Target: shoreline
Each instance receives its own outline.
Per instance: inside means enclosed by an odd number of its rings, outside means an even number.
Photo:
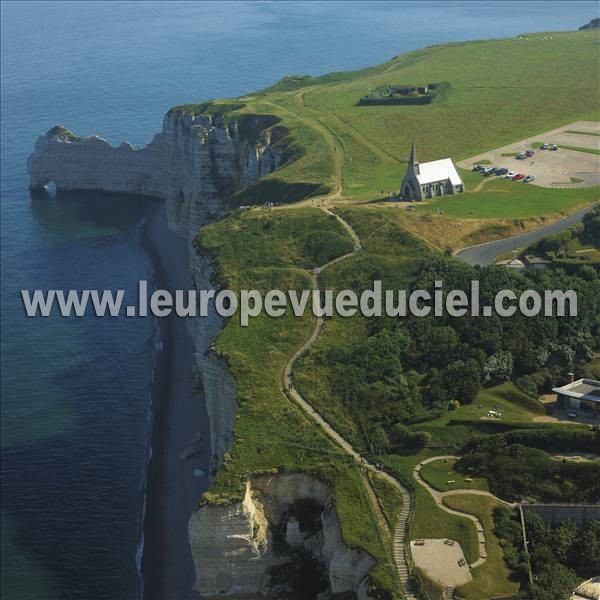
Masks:
[[[210,456],[208,419],[204,402],[194,389],[192,374],[194,345],[185,319],[172,315],[158,320],[160,342],[155,364],[154,379],[151,390],[150,411],[152,416],[150,453],[142,507],[145,502],[141,543],[141,572],[144,600],[190,600],[196,597],[192,589],[196,577],[187,535],[188,521],[207,487]],[[141,244],[148,254],[154,270],[153,289],[189,289],[189,266],[187,242],[168,229],[165,203],[157,201],[148,211],[141,229]],[[186,458],[180,457],[199,433],[202,440],[197,446],[199,452]]]

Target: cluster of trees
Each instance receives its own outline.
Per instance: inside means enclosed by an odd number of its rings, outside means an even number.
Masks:
[[[398,423],[408,424],[428,414],[435,416],[455,404],[472,403],[482,386],[494,385],[513,380],[525,392],[534,395],[552,386],[567,383],[567,373],[586,363],[600,347],[600,277],[595,273],[588,277],[568,274],[561,270],[515,272],[493,266],[482,268],[468,266],[446,256],[435,256],[425,263],[413,287],[428,290],[434,295],[436,281],[443,281],[444,290],[459,289],[469,294],[472,280],[479,280],[481,305],[493,305],[496,292],[509,288],[518,294],[526,289],[535,289],[543,295],[544,290],[576,290],[578,298],[578,316],[565,318],[540,316],[532,317],[516,314],[510,318],[465,316],[460,318],[440,316],[394,318],[382,317],[369,320],[366,337],[357,335],[353,342],[322,351],[316,360],[329,369],[333,390],[357,423],[367,446],[374,451],[385,451],[397,446],[392,429]]]
[[[550,427],[536,426],[538,427],[514,429],[490,436],[478,436],[472,439],[464,449],[465,452],[489,452],[505,448],[514,444],[519,444],[549,452],[567,452],[600,453],[600,428],[589,429],[578,427]]]
[[[600,567],[600,521],[590,521],[578,530],[571,522],[566,522],[556,527],[552,527],[535,514],[528,512],[524,513],[529,555],[524,551],[521,525],[514,511],[506,508],[497,508],[494,514],[495,535],[502,540],[506,564],[521,577],[524,584],[517,600],[562,600],[570,598],[580,579],[589,577],[597,573]],[[529,581],[530,564],[534,582]]]
[[[582,221],[563,231],[557,234],[543,238],[530,247],[531,251],[545,254],[552,257],[564,257],[569,255],[571,247],[579,247],[580,244],[589,245],[600,249],[600,206],[597,206],[586,215]],[[590,266],[585,272],[589,272]]]
[[[545,451],[518,444],[483,450],[473,451],[463,456],[457,463],[457,469],[466,474],[487,477],[490,489],[495,495],[507,500],[521,500],[525,498],[537,501],[550,502],[600,502],[600,465],[597,461],[579,462],[552,459]]]

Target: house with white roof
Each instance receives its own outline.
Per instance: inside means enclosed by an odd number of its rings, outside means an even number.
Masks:
[[[408,167],[401,186],[400,195],[407,200],[422,200],[439,196],[464,192],[465,186],[452,159],[448,158],[422,163],[417,161],[415,145],[413,140]]]
[[[574,381],[572,381],[564,386],[555,388],[552,391],[556,393],[558,402],[562,407],[591,412],[596,417],[600,416],[600,381],[584,378]]]

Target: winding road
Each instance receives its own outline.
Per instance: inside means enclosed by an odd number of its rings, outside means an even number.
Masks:
[[[515,248],[528,246],[546,236],[558,233],[566,229],[581,220],[597,204],[594,203],[576,211],[564,218],[532,231],[527,232],[522,234],[464,248],[454,253],[454,255],[465,263],[472,265],[487,265],[492,263],[497,256],[511,251]]]
[[[308,416],[347,454],[354,460],[361,471],[362,478],[381,529],[389,533],[383,514],[375,493],[366,475],[366,471],[378,474],[391,484],[401,494],[402,502],[399,519],[392,533],[393,555],[405,600],[418,600],[410,577],[408,559],[405,548],[405,542],[408,532],[408,523],[411,507],[411,500],[409,492],[400,482],[389,474],[380,470],[363,456],[327,422],[298,391],[294,385],[292,375],[294,364],[318,339],[324,327],[323,317],[318,317],[314,329],[309,337],[287,362],[283,370],[281,387],[283,392]],[[319,275],[323,270],[352,256],[361,250],[360,238],[350,224],[338,215],[322,207],[326,213],[335,217],[351,236],[354,244],[353,251],[337,258],[314,270],[312,277],[312,287],[316,290],[320,289],[319,282]]]

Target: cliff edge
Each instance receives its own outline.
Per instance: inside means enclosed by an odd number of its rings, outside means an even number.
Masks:
[[[125,141],[117,148],[98,136],[80,137],[59,124],[38,138],[27,165],[31,190],[40,190],[53,181],[58,192],[89,190],[149,196],[166,199],[170,228],[191,241],[203,225],[217,218],[230,208],[232,195],[268,173],[280,167],[283,162],[282,154],[274,145],[282,132],[273,128],[277,120],[273,117],[245,115],[238,121],[227,123],[218,115],[193,115],[172,109],[164,117],[162,131],[145,147],[135,148]]]

